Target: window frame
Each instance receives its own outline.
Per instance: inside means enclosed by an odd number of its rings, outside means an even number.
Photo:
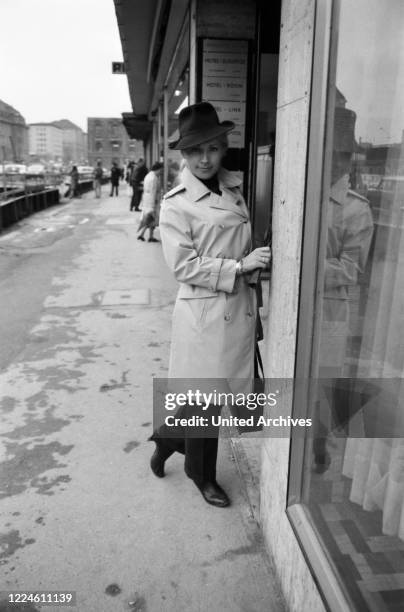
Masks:
[[[317,369],[318,351],[320,335],[320,317],[318,313],[321,308],[322,287],[317,284],[323,273],[324,261],[319,254],[325,253],[326,242],[327,216],[324,201],[328,201],[329,187],[323,179],[330,177],[331,155],[326,155],[326,144],[332,136],[332,122],[328,119],[333,116],[334,99],[328,97],[330,77],[335,79],[340,6],[340,0],[317,0],[315,8],[315,23],[307,158],[305,208],[303,231],[295,374],[295,379],[299,381],[299,393],[293,396],[293,414],[295,418],[306,418],[310,416],[309,409],[312,390],[310,383]],[[324,546],[315,526],[311,513],[302,501],[305,455],[309,451],[308,438],[304,438],[297,432],[292,431],[290,448],[287,504],[286,513],[327,610],[334,612],[353,612],[355,606],[342,582],[334,562]]]

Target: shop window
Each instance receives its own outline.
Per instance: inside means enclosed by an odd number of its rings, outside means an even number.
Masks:
[[[254,238],[254,245],[259,246],[265,246],[270,240],[271,217],[272,207],[275,146],[276,114],[277,105],[279,53],[281,2],[277,0],[270,3],[259,1],[260,23],[260,46],[259,93],[257,109],[256,156],[256,175],[254,205],[252,209]],[[266,276],[266,272],[262,276]]]
[[[258,110],[256,177],[256,185],[254,219],[254,242],[256,246],[262,246],[268,243],[271,218],[272,195],[273,187],[274,155],[276,119],[276,107],[278,80],[278,53],[261,53],[260,72],[260,90]]]
[[[308,394],[307,411],[313,419],[312,431],[302,446],[298,434],[292,439],[291,476],[288,510],[293,522],[293,507],[300,502],[324,554],[332,575],[353,611],[391,612],[404,609],[404,397],[402,380],[404,367],[404,65],[404,3],[400,0],[341,0],[334,4],[332,50],[327,91],[327,106],[318,249],[315,301],[310,314],[314,317],[311,345],[311,379],[319,381]],[[327,579],[321,580],[316,569],[314,549],[300,538],[327,599]],[[300,324],[297,369],[303,368],[303,355],[309,352],[301,346],[308,318]],[[304,250],[313,235],[313,227],[305,223]],[[304,256],[303,279],[311,274]],[[333,611],[344,608],[327,600]],[[294,414],[302,414],[296,399]],[[302,298],[301,309],[307,308]],[[306,208],[314,204],[307,200]]]
[[[168,105],[168,141],[175,140],[178,133],[178,116],[181,110],[188,105],[189,79],[189,71],[187,67],[183,72],[175,87]],[[179,151],[168,149],[168,168],[167,187],[170,188],[175,185],[178,179],[180,170],[182,167],[182,157]],[[160,136],[162,142],[162,133]]]

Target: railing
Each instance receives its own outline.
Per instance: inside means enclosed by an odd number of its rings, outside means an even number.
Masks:
[[[0,202],[9,200],[11,198],[36,192],[52,188],[56,188],[63,183],[64,175],[58,174],[32,174],[7,173],[3,174],[0,174]]]
[[[70,181],[70,175],[63,173],[43,173],[39,174],[21,173],[0,173],[0,203],[8,200],[12,198],[48,189],[59,189],[62,195],[68,188]],[[93,184],[93,169],[86,172],[79,172],[79,184],[82,188],[83,192],[91,189]],[[107,178],[105,176],[104,183]]]
[[[70,176],[63,173],[24,174],[20,173],[0,173],[0,230],[13,224],[25,217],[58,203],[67,194],[71,180]],[[93,169],[86,171],[79,172],[79,183],[78,196],[92,190],[94,186]],[[101,180],[105,184],[109,179],[107,175]]]

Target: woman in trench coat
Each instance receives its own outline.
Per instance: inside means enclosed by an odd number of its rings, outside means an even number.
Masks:
[[[223,168],[221,162],[227,150],[227,133],[235,127],[231,121],[219,122],[215,109],[211,104],[204,102],[184,108],[179,115],[179,139],[169,147],[181,150],[185,163],[180,184],[165,195],[161,209],[160,232],[165,260],[179,282],[179,289],[173,315],[169,379],[214,379],[215,391],[250,392],[253,378],[255,342],[256,308],[255,289],[248,283],[252,272],[269,265],[270,253],[268,246],[251,251],[251,230],[248,211],[240,190],[241,180],[233,173]],[[221,507],[229,506],[229,498],[216,481],[217,435],[207,438],[190,436],[179,428],[173,429],[164,424],[149,438],[157,444],[151,460],[151,467],[156,476],[164,477],[164,462],[175,451],[185,454],[185,472],[195,483],[208,503]],[[209,417],[220,412],[220,406],[211,405],[203,414]],[[181,407],[175,418],[190,414],[191,405]]]

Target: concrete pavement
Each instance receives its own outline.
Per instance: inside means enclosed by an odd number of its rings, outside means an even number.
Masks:
[[[129,190],[118,197],[95,200],[91,194],[48,213],[52,220],[74,227],[64,240],[65,257],[58,262],[40,309],[31,319],[23,349],[13,356],[1,374],[0,501],[1,506],[0,567],[2,590],[76,591],[79,612],[111,612],[129,610],[141,612],[262,612],[283,610],[257,523],[246,493],[246,487],[235,464],[230,441],[224,437],[220,443],[218,480],[233,499],[230,509],[217,509],[206,504],[192,482],[183,475],[183,457],[175,454],[166,464],[167,478],[157,480],[147,465],[155,445],[146,441],[152,426],[152,377],[166,376],[169,350],[170,320],[177,286],[164,263],[160,245],[136,241],[137,213],[129,213]],[[75,217],[88,220],[76,226],[70,222]],[[60,609],[49,605],[44,610]]]

